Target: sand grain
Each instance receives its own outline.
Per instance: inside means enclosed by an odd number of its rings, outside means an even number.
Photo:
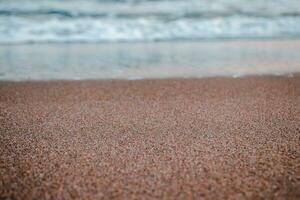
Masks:
[[[0,83],[0,198],[23,199],[179,199],[187,199],[203,197],[209,199],[300,199],[300,76],[290,77],[252,77],[235,79],[225,78],[126,81],[30,82],[16,83],[4,82]]]

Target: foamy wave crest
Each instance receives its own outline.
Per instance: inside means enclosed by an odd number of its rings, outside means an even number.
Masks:
[[[227,38],[262,38],[286,36],[288,37],[300,35],[300,17],[287,17],[275,19],[271,18],[254,18],[231,16],[233,17],[200,20],[190,19],[182,19],[171,21],[163,21],[155,19],[146,19],[142,18],[138,19],[89,19],[85,18],[60,20],[56,19],[48,20],[43,22],[16,17],[4,18],[0,18],[0,43],[7,43],[34,42],[98,42],[125,41],[153,41],[157,40],[202,39]]]
[[[264,0],[254,0],[250,3],[245,0],[213,0],[209,1],[187,0],[183,1],[177,0],[107,0],[103,1],[95,0],[46,0],[42,1],[28,0],[6,0],[1,0],[0,5],[0,43],[54,42],[106,42],[129,41],[185,40],[231,38],[259,38],[292,37],[300,36],[300,2],[293,0]]]

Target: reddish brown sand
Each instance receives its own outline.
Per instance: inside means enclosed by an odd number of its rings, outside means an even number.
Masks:
[[[207,199],[300,199],[300,75],[292,78],[282,77],[216,78],[171,80],[54,82],[0,83],[0,199],[148,199],[187,199],[203,197]]]

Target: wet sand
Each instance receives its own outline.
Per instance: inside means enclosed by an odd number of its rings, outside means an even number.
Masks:
[[[42,82],[0,82],[0,199],[161,199],[249,199],[300,199],[300,75],[292,77],[266,77],[182,79],[126,81],[64,81]]]

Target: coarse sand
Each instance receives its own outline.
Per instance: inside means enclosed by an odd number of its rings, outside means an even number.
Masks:
[[[75,81],[21,82],[0,82],[0,199],[161,199],[300,199],[300,75],[294,75],[293,77],[273,76],[234,78],[170,79],[162,80],[141,80],[129,81],[121,80]]]

